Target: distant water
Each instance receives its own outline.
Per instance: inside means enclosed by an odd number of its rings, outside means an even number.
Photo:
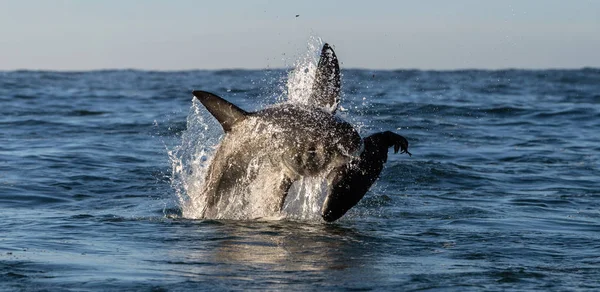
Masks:
[[[371,71],[343,69],[343,117],[360,128],[362,135],[390,129],[408,137],[413,156],[391,155],[382,177],[361,202],[337,223],[329,224],[311,220],[247,221],[209,221],[185,219],[178,195],[182,191],[179,174],[190,169],[194,156],[177,166],[172,157],[191,140],[183,136],[207,134],[200,146],[219,138],[218,126],[192,105],[192,89],[212,91],[251,111],[279,101],[287,83],[287,70],[239,70],[162,72],[134,71],[48,72],[30,71],[0,72],[0,290],[15,291],[115,290],[120,291],[244,290],[437,290],[441,291],[554,290],[600,290],[600,69],[562,70]],[[207,129],[188,129],[189,119],[206,118]]]

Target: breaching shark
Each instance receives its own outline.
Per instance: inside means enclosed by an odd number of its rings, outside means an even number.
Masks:
[[[389,131],[377,133],[362,139],[353,126],[335,115],[340,100],[341,82],[338,58],[331,46],[325,44],[322,49],[308,105],[282,103],[254,112],[248,112],[212,93],[204,91],[192,91],[194,95],[219,122],[225,133],[207,169],[203,190],[206,201],[201,214],[203,218],[223,218],[233,204],[244,205],[249,213],[260,210],[257,214],[277,214],[282,211],[288,191],[294,182],[304,177],[323,177],[326,181],[326,196],[320,213],[324,220],[330,222],[337,220],[359,202],[379,176],[387,159],[388,148],[394,147],[394,152],[408,153],[408,139]],[[257,196],[259,201],[249,201],[248,194]]]

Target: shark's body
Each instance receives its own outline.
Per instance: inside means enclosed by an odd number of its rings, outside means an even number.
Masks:
[[[334,115],[340,99],[340,74],[338,60],[330,46],[325,44],[322,51],[311,96],[311,105],[280,104],[254,113],[249,113],[211,93],[194,90],[194,94],[209,111],[221,124],[226,134],[219,146],[207,171],[204,187],[206,202],[203,212],[203,218],[236,218],[234,204],[241,204],[251,218],[255,214],[276,214],[280,212],[290,186],[300,178],[310,176],[326,176],[328,184],[328,193],[322,208],[322,217],[327,221],[337,220],[359,201],[378,177],[387,158],[387,148],[394,146],[396,153],[400,148],[407,153],[408,143],[406,139],[391,132],[377,133],[362,140],[353,126]]]

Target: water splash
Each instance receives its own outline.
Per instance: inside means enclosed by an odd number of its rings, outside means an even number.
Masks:
[[[210,164],[212,156],[221,136],[221,131],[220,126],[214,118],[204,118],[210,116],[207,110],[194,98],[187,119],[187,129],[182,133],[181,144],[168,152],[172,170],[171,179],[171,184],[175,190],[179,205],[182,213],[182,217],[186,218],[195,219],[200,218],[200,211],[203,210],[205,201],[201,194],[207,168]]]
[[[192,219],[201,219],[206,205],[206,194],[203,192],[207,171],[216,148],[222,137],[222,128],[195,98],[187,118],[187,130],[183,132],[181,145],[168,152],[172,167],[172,185],[175,190],[182,213],[182,217]],[[242,191],[228,200],[227,205],[220,209],[217,218],[228,219],[251,219],[260,218],[265,219],[316,220],[320,220],[320,210],[325,197],[325,191],[326,185],[324,177],[304,177],[295,182],[290,189],[281,213],[274,214],[246,202],[251,202],[263,200],[261,187],[271,184],[267,178],[263,184],[254,184],[246,193]],[[293,68],[288,74],[287,87],[277,100],[278,103],[291,103],[303,105],[308,104],[314,81],[320,50],[323,43],[321,39],[313,37],[308,41],[308,50],[294,62]],[[247,173],[256,173],[256,165],[250,162]]]
[[[305,54],[298,59],[293,65],[293,69],[288,73],[287,90],[287,102],[289,102],[303,105],[307,105],[310,100],[310,96],[314,82],[317,66],[320,54],[320,50],[324,42],[319,38],[311,37],[308,43],[308,49]]]
[[[320,211],[324,201],[326,193],[326,180],[322,177],[304,177],[295,182],[290,189],[283,209],[283,215],[288,219],[306,221],[304,220],[312,221],[321,220]]]

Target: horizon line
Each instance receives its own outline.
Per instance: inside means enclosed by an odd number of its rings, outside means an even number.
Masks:
[[[14,72],[46,72],[69,73],[89,72],[112,71],[130,71],[153,72],[171,72],[214,71],[266,71],[270,70],[277,71],[284,71],[291,70],[295,67],[274,67],[254,68],[234,67],[226,68],[218,68],[208,69],[198,68],[176,69],[156,69],[134,68],[105,68],[83,69],[30,69],[26,68],[10,69],[0,69],[1,73]],[[349,70],[356,71],[427,71],[442,72],[465,71],[515,71],[519,70],[526,71],[566,71],[570,70],[574,71],[581,70],[600,70],[600,67],[590,66],[582,66],[580,67],[547,67],[543,68],[539,67],[514,67],[492,68],[481,68],[471,67],[446,69],[422,68],[389,68],[385,69],[373,68],[351,67],[340,70],[343,71]]]

